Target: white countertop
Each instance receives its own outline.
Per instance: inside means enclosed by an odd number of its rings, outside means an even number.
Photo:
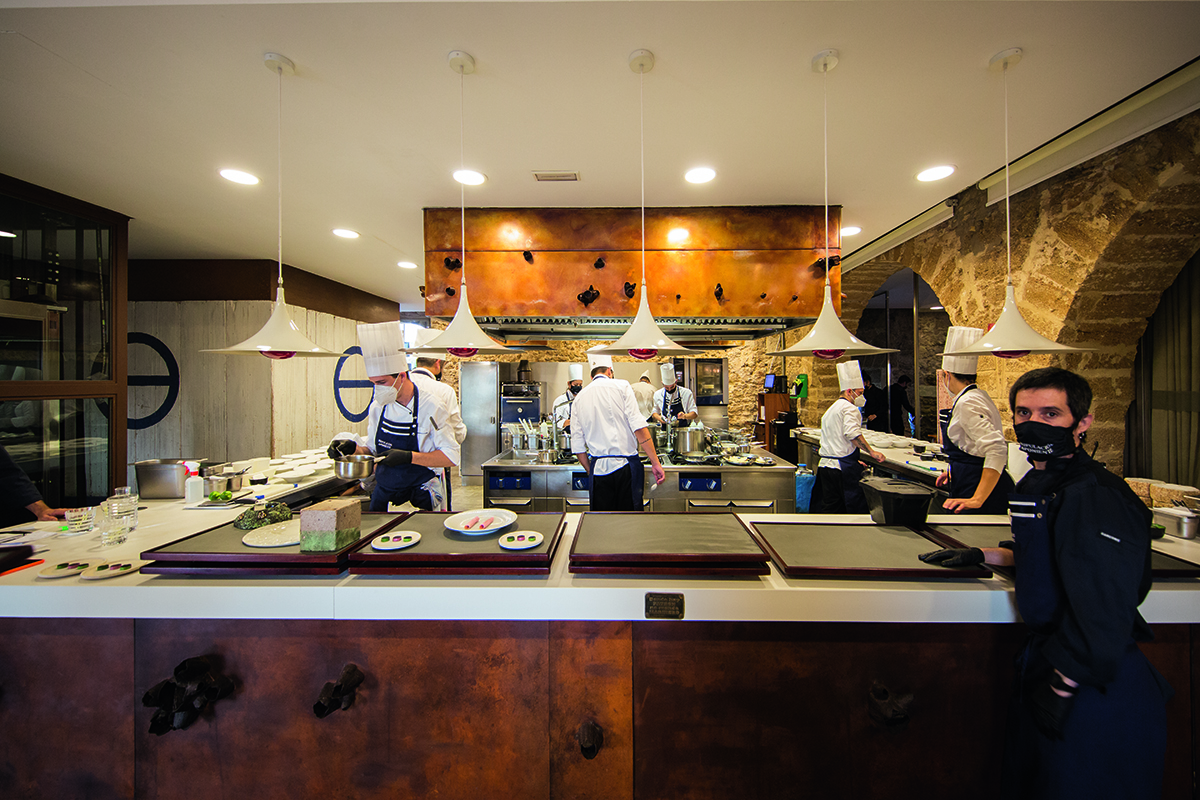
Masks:
[[[573,575],[567,571],[571,544],[580,514],[567,514],[568,525],[549,576],[342,576],[213,578],[137,574],[89,583],[74,577],[55,580],[37,579],[40,565],[0,578],[0,617],[30,617],[286,619],[482,619],[525,620],[642,620],[647,591],[684,594],[686,620],[743,621],[928,622],[1013,622],[1016,618],[1011,582],[1002,577],[937,581],[787,578],[775,570],[756,578],[723,579]],[[135,559],[143,551],[233,520],[242,509],[186,510],[182,501],[145,501],[138,528],[123,545],[102,549],[95,534],[43,540],[50,550],[37,554],[49,564],[76,558]],[[1157,583],[1141,609],[1151,623],[1200,623],[1200,583],[1200,579]],[[867,516],[741,514],[743,522],[871,522]],[[1154,543],[1161,551],[1200,562],[1200,543],[1169,538]],[[936,516],[928,521],[945,524],[1007,524],[1006,516]],[[56,529],[60,523],[33,523],[21,529]]]

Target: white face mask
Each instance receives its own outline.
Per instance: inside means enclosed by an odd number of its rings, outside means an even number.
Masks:
[[[381,385],[374,385],[373,396],[373,401],[383,406],[396,402],[398,398],[398,393],[395,386]]]
[[[860,408],[865,407],[866,401],[864,395],[860,395],[856,397],[852,401],[855,406]]]

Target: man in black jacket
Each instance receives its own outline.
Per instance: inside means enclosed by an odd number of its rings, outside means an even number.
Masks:
[[[25,473],[14,461],[3,446],[0,446],[0,528],[24,523],[35,520],[52,520],[64,516],[64,510],[48,507],[37,488]]]
[[[952,566],[980,563],[1015,566],[1016,600],[1030,635],[1019,657],[1002,766],[1002,795],[1006,798],[1159,798],[1166,742],[1165,702],[1173,692],[1135,644],[1153,637],[1137,608],[1150,590],[1150,512],[1122,480],[1092,460],[1080,446],[1091,423],[1091,388],[1083,377],[1059,368],[1042,368],[1022,375],[1009,391],[1015,431],[1021,447],[1033,465],[1010,497],[1013,540],[999,548],[945,550],[923,555],[922,560]]]
[[[864,370],[862,374],[864,386],[863,396],[866,400],[862,412],[865,424],[870,431],[889,432],[889,413],[887,391],[881,387],[874,384],[870,374]]]
[[[912,382],[912,378],[906,375],[901,375],[887,390],[889,396],[890,416],[890,429],[892,434],[904,436],[909,436],[910,432],[907,420],[909,415],[914,413],[914,408],[908,397],[907,391]]]

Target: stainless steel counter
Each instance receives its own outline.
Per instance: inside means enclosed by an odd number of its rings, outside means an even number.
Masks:
[[[776,463],[771,466],[696,465],[663,463],[667,478],[662,485],[656,485],[648,466],[643,494],[647,510],[662,512],[707,512],[736,510],[747,513],[793,513],[795,509],[795,466],[757,447],[751,454],[774,458]],[[510,449],[483,463],[485,506],[508,508],[515,511],[554,511],[577,512],[589,510],[585,470],[575,461],[565,464],[539,464],[534,457]]]

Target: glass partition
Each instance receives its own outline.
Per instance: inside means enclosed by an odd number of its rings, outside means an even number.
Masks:
[[[0,401],[0,444],[37,487],[44,501],[51,507],[70,507],[98,504],[108,495],[110,426],[107,416],[93,398],[78,399]]]

